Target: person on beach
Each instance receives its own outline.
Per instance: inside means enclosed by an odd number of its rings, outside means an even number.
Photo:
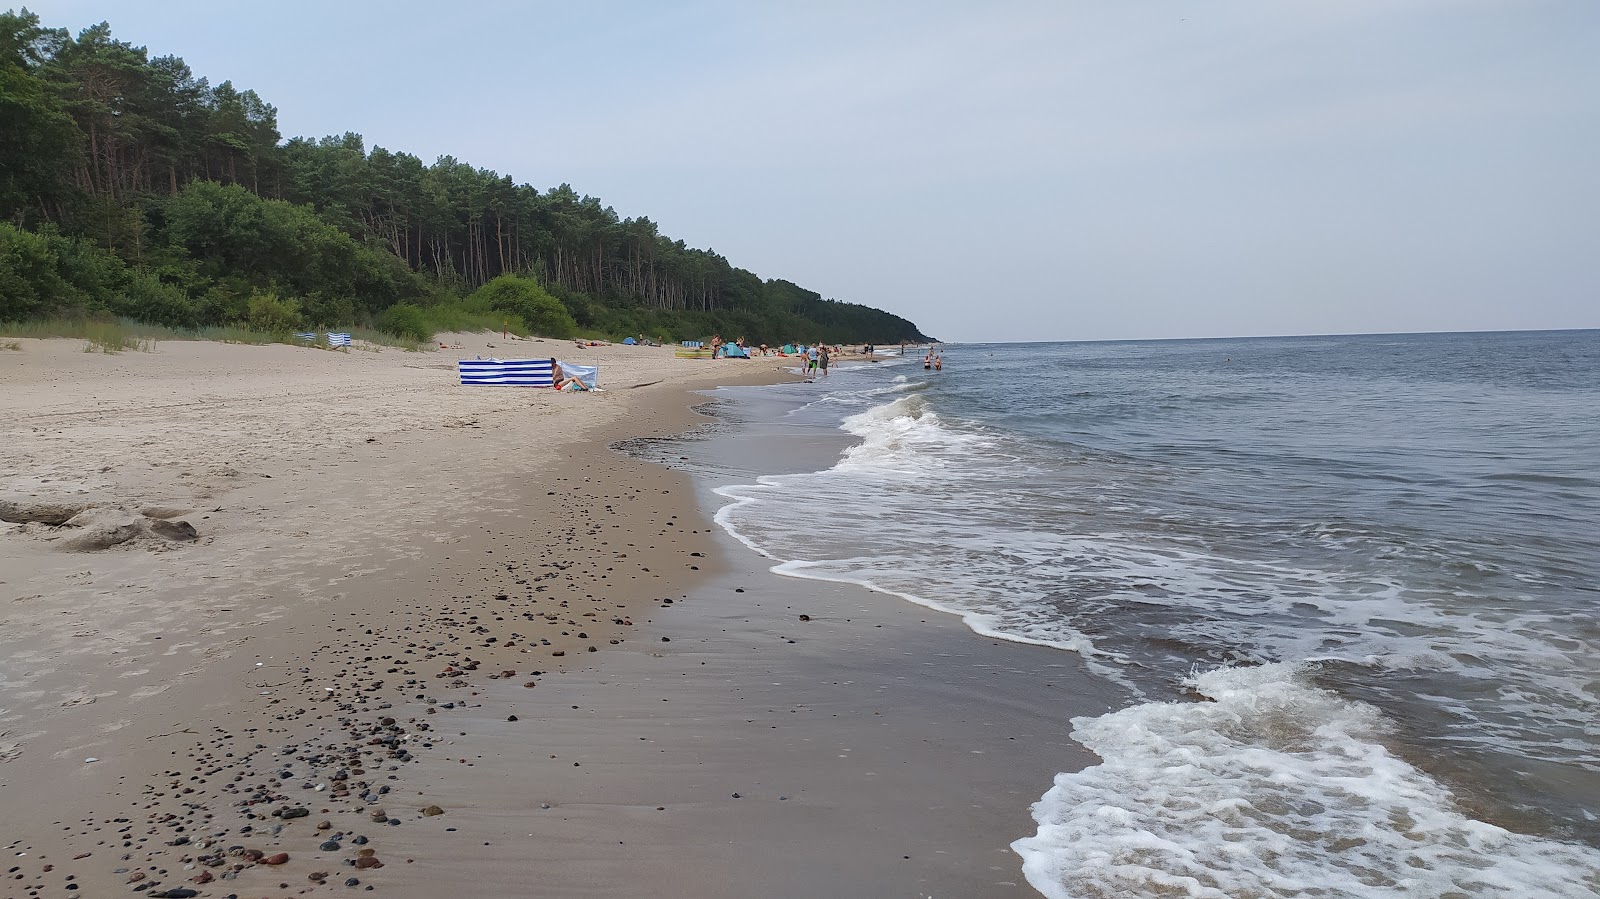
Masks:
[[[551,361],[552,371],[552,385],[556,390],[572,392],[587,391],[589,387],[581,379],[574,377],[567,377],[560,365],[553,357]]]
[[[814,345],[806,349],[806,370],[808,375],[814,376],[818,367],[819,353],[818,346]]]
[[[942,354],[934,356],[934,371],[942,371]]]
[[[827,377],[829,373],[830,354],[827,348],[824,347],[820,349],[818,357],[818,365],[822,376]]]
[[[930,370],[932,366],[933,356],[932,352],[930,351],[923,361],[923,366],[924,370]]]

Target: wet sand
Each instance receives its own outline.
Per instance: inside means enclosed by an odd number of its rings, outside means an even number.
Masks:
[[[55,342],[26,341],[23,353],[0,357],[5,440],[0,446],[0,500],[95,505],[77,529],[30,523],[0,529],[0,843],[10,857],[1,896],[279,896],[373,891],[380,895],[1030,895],[1008,842],[1033,831],[1026,807],[1083,753],[1066,736],[1070,716],[1103,712],[1108,701],[1070,655],[991,642],[888,595],[778,577],[709,522],[707,495],[685,475],[609,450],[612,442],[691,428],[698,386],[774,377],[779,363],[672,360],[670,351],[618,346],[602,352],[604,395],[454,388],[451,354],[341,354],[307,349],[164,345],[159,353],[96,357]],[[131,524],[137,533],[102,549],[66,549],[86,529],[119,537]],[[499,355],[568,356],[559,343]],[[155,521],[190,523],[194,537],[153,527]]]

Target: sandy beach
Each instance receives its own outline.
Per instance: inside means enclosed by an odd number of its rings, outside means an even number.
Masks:
[[[781,579],[709,521],[710,498],[684,474],[611,450],[619,440],[677,434],[697,425],[704,387],[784,377],[785,359],[689,361],[660,348],[474,338],[438,353],[163,342],[151,352],[86,353],[80,341],[30,341],[0,355],[0,512],[0,794],[8,896],[274,896],[373,890],[382,895],[1030,895],[1008,842],[1032,831],[1025,809],[1070,751],[1067,718],[1109,708],[1066,654],[976,638],[954,621],[867,590]],[[456,386],[453,361],[474,356],[554,357],[601,366],[601,394]]]

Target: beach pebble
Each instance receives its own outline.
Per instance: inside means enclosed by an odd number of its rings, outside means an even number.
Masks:
[[[383,867],[383,863],[374,856],[365,856],[355,860],[354,865],[357,869],[374,869]]]
[[[286,853],[281,852],[273,855],[262,858],[261,863],[267,865],[281,865],[286,863],[290,860],[290,856]]]
[[[95,757],[88,757],[84,759],[84,763],[94,763],[99,761],[99,758]]]
[[[443,809],[436,805],[431,805],[422,809],[421,810],[421,814],[428,817],[441,815],[445,813]]]
[[[361,881],[355,877],[349,877],[344,881],[344,885],[348,887],[352,887],[360,885]]]
[[[319,847],[320,851],[333,852],[341,851],[342,846],[338,841],[334,840],[329,840],[320,844]]]

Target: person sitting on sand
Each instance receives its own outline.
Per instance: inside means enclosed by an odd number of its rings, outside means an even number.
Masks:
[[[557,361],[551,358],[552,372],[552,385],[555,389],[572,392],[586,391],[590,388],[579,378],[567,376]]]

